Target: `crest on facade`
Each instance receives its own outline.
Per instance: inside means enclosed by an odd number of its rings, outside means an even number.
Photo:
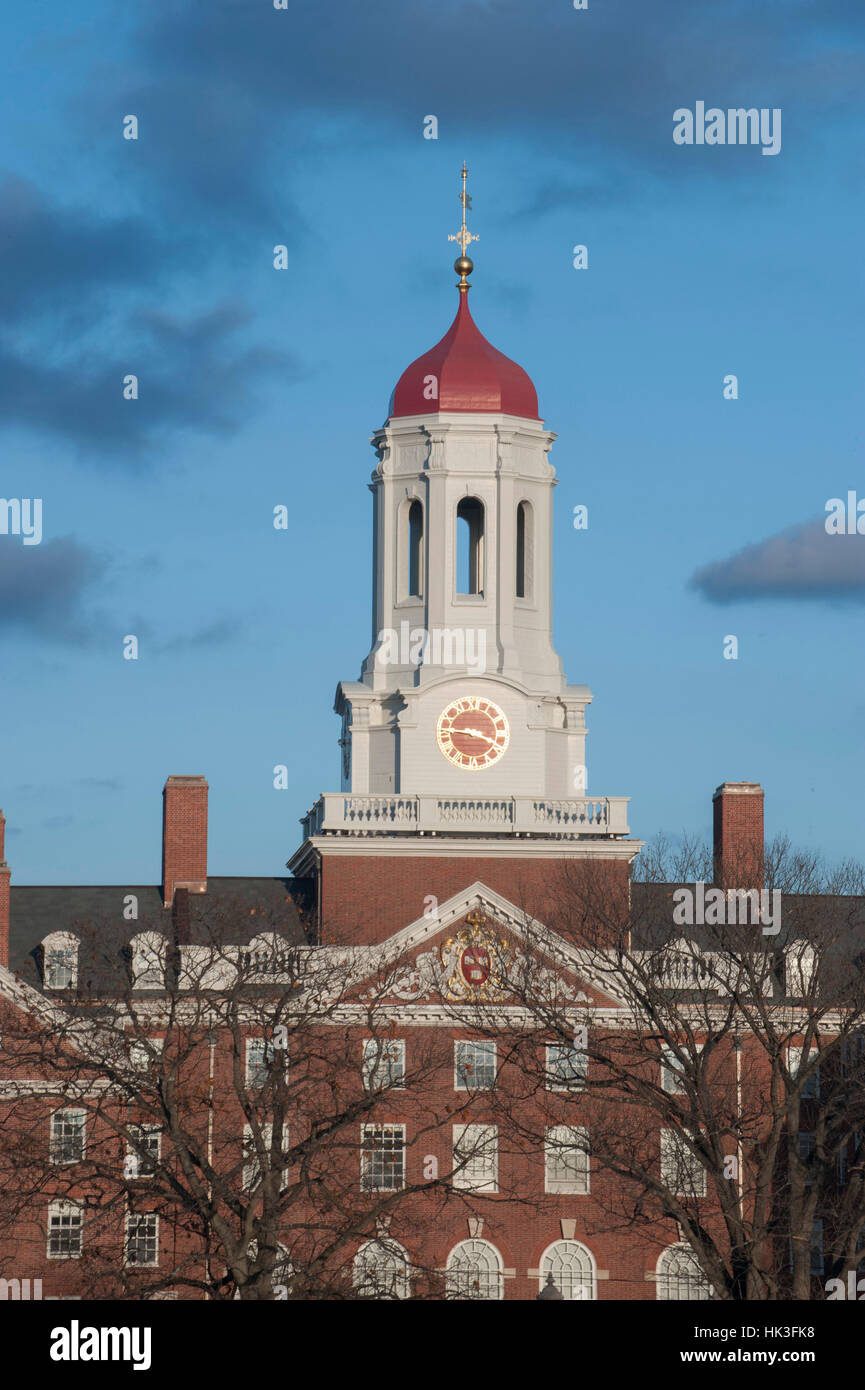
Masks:
[[[484,913],[476,909],[467,914],[465,927],[444,942],[440,951],[442,974],[442,993],[453,1002],[468,1003],[487,1003],[501,1001],[508,993],[507,970],[515,955],[509,943],[495,934]]]

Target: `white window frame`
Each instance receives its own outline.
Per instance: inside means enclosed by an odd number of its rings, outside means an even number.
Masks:
[[[411,1267],[407,1251],[396,1241],[386,1237],[364,1242],[358,1249],[353,1262],[353,1285],[359,1296],[382,1300],[402,1300],[410,1298]],[[377,1262],[385,1267],[392,1280],[387,1291],[369,1279],[370,1272],[375,1270]],[[380,1261],[375,1261],[374,1256],[379,1252],[385,1257]]]
[[[244,1069],[244,1080],[246,1089],[260,1090],[266,1083],[269,1078],[272,1055],[272,1047],[269,1043],[267,1038],[263,1036],[249,1036],[245,1040]]]
[[[150,1151],[154,1165],[154,1172],[142,1172],[140,1167],[141,1163],[141,1154],[127,1142],[127,1149],[125,1167],[125,1178],[146,1181],[155,1175],[155,1168],[161,1160],[162,1131],[157,1124],[136,1124],[128,1126],[137,1132],[142,1147]],[[155,1139],[155,1145],[149,1142]]]
[[[242,1189],[247,1195],[256,1189],[261,1179],[259,1157],[254,1145],[252,1125],[245,1123],[243,1129],[243,1156]],[[273,1130],[273,1122],[266,1122],[260,1125],[262,1142],[269,1157],[269,1164],[274,1165]],[[282,1166],[280,1181],[280,1192],[284,1192],[289,1183],[289,1173],[287,1165]],[[283,1156],[290,1146],[288,1126],[283,1125]]]
[[[361,1125],[361,1153],[360,1157],[361,1177],[361,1187],[363,1191],[395,1191],[404,1190],[406,1183],[406,1128],[404,1124],[372,1124],[366,1123]],[[380,1153],[400,1153],[399,1175],[401,1180],[397,1183],[372,1181],[372,1174],[375,1167],[375,1156]],[[398,1146],[387,1148],[375,1148],[374,1143],[376,1135],[392,1140],[398,1140]],[[385,1165],[382,1165],[382,1176],[386,1176]]]
[[[479,1238],[471,1238],[460,1242],[451,1249],[446,1262],[446,1296],[447,1300],[498,1301],[504,1300],[504,1267],[502,1257],[497,1247],[490,1242]],[[478,1277],[474,1281],[477,1292],[470,1291],[474,1275]]]
[[[46,1253],[47,1259],[56,1260],[79,1259],[83,1252],[83,1209],[79,1203],[66,1199],[58,1199],[51,1202],[48,1207]],[[74,1216],[78,1217],[77,1223],[73,1226],[67,1227],[68,1231],[77,1230],[78,1236],[78,1248],[74,1251],[59,1252],[51,1250],[52,1234],[52,1220],[62,1220]],[[59,1227],[57,1231],[58,1235],[63,1228]]]
[[[597,1299],[597,1264],[592,1251],[581,1241],[560,1239],[551,1243],[542,1254],[539,1266],[539,1292],[546,1286],[548,1273],[552,1273],[555,1285],[566,1300],[575,1301],[593,1301]],[[557,1262],[563,1263],[566,1259],[572,1266],[566,1270],[550,1267]]]
[[[66,932],[55,932],[48,935],[41,943],[43,955],[43,983],[46,990],[56,991],[75,990],[78,984],[79,940],[74,934]],[[58,983],[54,974],[62,971],[64,976],[63,983]],[[54,955],[57,959],[52,961]],[[64,978],[69,974],[69,979]]]
[[[129,1212],[126,1216],[124,1226],[124,1266],[128,1268],[157,1268],[159,1264],[160,1250],[160,1219],[157,1213],[143,1212]],[[154,1258],[145,1260],[130,1259],[131,1237],[131,1231],[132,1223],[141,1223],[146,1222],[149,1228],[152,1222],[153,1232]],[[151,1242],[148,1236],[148,1244]]]
[[[547,1127],[545,1131],[544,1159],[545,1173],[545,1191],[550,1194],[559,1193],[586,1195],[590,1192],[590,1164],[589,1131],[585,1126],[556,1125]],[[553,1169],[556,1160],[573,1154],[578,1155],[580,1160],[577,1173],[572,1176],[554,1176]]]
[[[710,1301],[712,1296],[711,1285],[702,1270],[693,1249],[686,1242],[678,1242],[665,1247],[659,1254],[655,1273],[656,1301]],[[679,1291],[683,1284],[687,1291],[683,1298]],[[678,1290],[675,1294],[671,1291],[674,1287]]]
[[[141,932],[131,938],[128,946],[133,990],[165,991],[166,943],[164,937],[155,932]]]
[[[80,1107],[63,1107],[52,1112],[50,1118],[50,1158],[53,1165],[68,1165],[83,1161],[86,1156],[86,1111]],[[75,1116],[78,1120],[77,1127],[80,1133],[80,1152],[73,1157],[61,1157],[64,1143],[68,1142],[69,1137],[57,1133],[58,1126],[71,1116]]]
[[[498,1191],[498,1126],[486,1124],[453,1125],[453,1165],[452,1186],[459,1190],[491,1193]]]
[[[684,1146],[676,1129],[665,1127],[660,1132],[661,1181],[677,1195],[688,1197],[705,1197],[707,1188],[706,1171],[696,1156]],[[687,1186],[677,1184],[687,1175],[682,1172],[682,1163],[687,1163],[689,1170],[687,1176],[694,1180]],[[675,1172],[671,1171],[671,1165],[675,1165]]]
[[[405,1039],[366,1038],[362,1043],[362,1076],[365,1091],[405,1088],[406,1048]]]
[[[546,1064],[545,1075],[545,1088],[550,1091],[569,1092],[584,1090],[588,1080],[588,1056],[585,1048],[560,1042],[546,1044],[545,1060]],[[558,1076],[553,1066],[553,1053],[569,1053],[574,1058],[581,1060],[575,1071],[574,1079]]]
[[[495,1041],[486,1039],[456,1039],[454,1043],[454,1089],[458,1091],[468,1091],[472,1092],[490,1090],[494,1088],[498,1072],[497,1045]],[[466,1078],[465,1069],[465,1062],[460,1066],[460,1049],[477,1049],[483,1053],[484,1063],[480,1073],[475,1065],[472,1077]],[[488,1083],[485,1079],[481,1084],[474,1078],[481,1073],[485,1078],[489,1073],[490,1058],[492,1063],[492,1078]]]

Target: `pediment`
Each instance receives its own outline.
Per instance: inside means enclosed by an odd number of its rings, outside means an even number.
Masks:
[[[478,881],[443,904],[439,904],[379,945],[363,949],[362,971],[371,983],[366,996],[385,994],[399,1003],[442,1003],[456,1005],[518,1005],[532,998],[565,1005],[617,1009],[623,1002],[610,992],[609,979],[598,980],[586,954],[544,924],[526,914],[500,894]]]

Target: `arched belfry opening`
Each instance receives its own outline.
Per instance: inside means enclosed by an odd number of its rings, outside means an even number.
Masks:
[[[423,561],[424,517],[422,503],[416,499],[411,502],[408,510],[407,563],[407,593],[409,597],[420,597],[423,593]]]
[[[480,594],[483,590],[484,548],[484,504],[476,497],[466,497],[459,502],[457,509],[457,593],[468,595]]]
[[[518,504],[516,516],[516,584],[515,589],[516,597],[522,599],[531,599],[533,594],[534,545],[533,526],[533,510],[529,502],[523,500]]]

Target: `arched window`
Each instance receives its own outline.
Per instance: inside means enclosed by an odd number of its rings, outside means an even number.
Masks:
[[[75,934],[64,932],[54,932],[42,941],[43,982],[46,989],[61,990],[77,988],[78,974],[78,957],[79,943]]]
[[[479,594],[483,592],[484,562],[483,544],[484,538],[484,507],[478,498],[466,497],[459,502],[457,509],[457,594]]]
[[[409,1265],[407,1253],[400,1244],[388,1238],[368,1242],[360,1247],[354,1260],[353,1281],[357,1296],[382,1300],[405,1299],[409,1298]]]
[[[660,1254],[656,1268],[656,1298],[663,1301],[674,1300],[707,1301],[711,1296],[711,1287],[702,1270],[692,1249],[685,1244],[674,1244],[665,1248]]]
[[[596,1283],[596,1271],[594,1258],[588,1248],[579,1242],[571,1240],[561,1240],[549,1246],[541,1258],[539,1288],[543,1289],[547,1282],[548,1275],[552,1275],[553,1282],[566,1300],[593,1300],[597,1298]]]
[[[533,513],[531,504],[526,501],[522,501],[518,504],[516,518],[516,598],[532,599],[533,594],[533,569],[534,565],[533,548]]]
[[[421,502],[415,499],[410,504],[408,511],[407,597],[420,597],[423,592],[423,541],[424,527],[423,508]]]
[[[129,944],[129,955],[133,989],[165,989],[165,939],[156,932],[142,932],[133,937]]]
[[[451,1299],[470,1300],[501,1300],[504,1296],[503,1265],[499,1251],[489,1242],[477,1238],[461,1242],[452,1249],[447,1259],[447,1297]]]

